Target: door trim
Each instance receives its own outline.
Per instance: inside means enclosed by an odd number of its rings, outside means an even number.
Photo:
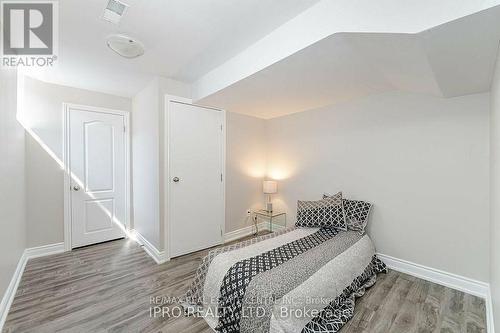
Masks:
[[[126,178],[125,185],[125,198],[126,202],[125,221],[125,228],[124,233],[127,237],[131,236],[130,230],[132,229],[131,222],[131,184],[130,161],[130,112],[99,107],[68,103],[63,103],[62,107],[63,117],[63,145],[64,179],[64,187],[63,191],[64,195],[64,251],[71,251],[72,247],[71,228],[72,224],[71,211],[71,193],[70,188],[71,182],[70,175],[71,173],[69,159],[70,155],[69,136],[69,115],[72,109],[80,109],[84,111],[120,115],[124,117],[125,133],[125,174]]]
[[[165,211],[163,218],[163,230],[164,248],[166,260],[167,261],[171,259],[170,222],[171,218],[170,213],[171,182],[170,165],[170,133],[169,129],[170,121],[170,111],[169,106],[170,102],[182,103],[214,110],[222,112],[222,129],[221,144],[222,148],[221,165],[222,179],[221,183],[222,191],[222,218],[220,223],[221,233],[221,244],[225,243],[224,242],[226,213],[225,215],[226,208],[226,131],[226,110],[201,105],[193,103],[191,99],[166,94],[164,101],[165,105],[164,130],[166,133],[164,136],[164,157],[163,180],[164,194],[165,192],[163,203]]]

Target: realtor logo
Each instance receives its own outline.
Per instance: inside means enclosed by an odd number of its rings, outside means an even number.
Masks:
[[[2,64],[8,66],[40,66],[51,65],[56,58],[58,20],[57,19],[57,2],[49,1],[1,1],[2,15],[2,53],[3,55]]]

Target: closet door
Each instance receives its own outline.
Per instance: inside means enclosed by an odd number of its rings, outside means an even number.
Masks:
[[[127,179],[126,174],[127,162],[126,157],[127,145],[125,123],[125,116],[108,110],[82,106],[68,105],[66,109],[68,113],[68,143],[71,195],[70,199],[71,223],[71,244],[73,248],[84,246],[114,239],[123,238],[127,219]]]
[[[224,223],[223,143],[223,125],[224,118],[223,111],[173,101],[169,101],[167,109],[168,125],[168,172],[169,178],[168,183],[169,189],[167,193],[168,198],[167,213],[169,234],[166,241],[170,243],[170,256],[174,257],[217,245],[222,243],[222,227]]]

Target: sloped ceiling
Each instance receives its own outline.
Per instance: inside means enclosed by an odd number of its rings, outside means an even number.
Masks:
[[[394,90],[450,97],[489,91],[500,38],[500,5],[416,34],[378,33],[341,33],[332,35],[266,68],[198,101],[199,103],[212,105],[236,112],[267,119],[341,102],[377,93]]]

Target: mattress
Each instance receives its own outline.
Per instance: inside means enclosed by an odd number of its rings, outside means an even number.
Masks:
[[[386,272],[386,266],[375,256],[375,248],[369,236],[352,231],[340,231],[328,228],[289,228],[281,231],[213,250],[205,257],[197,270],[196,275],[189,290],[185,296],[183,305],[187,315],[195,314],[203,316],[213,331],[226,333],[233,332],[338,332],[341,328],[354,314],[355,298],[363,295],[365,290],[375,283],[377,274]]]

